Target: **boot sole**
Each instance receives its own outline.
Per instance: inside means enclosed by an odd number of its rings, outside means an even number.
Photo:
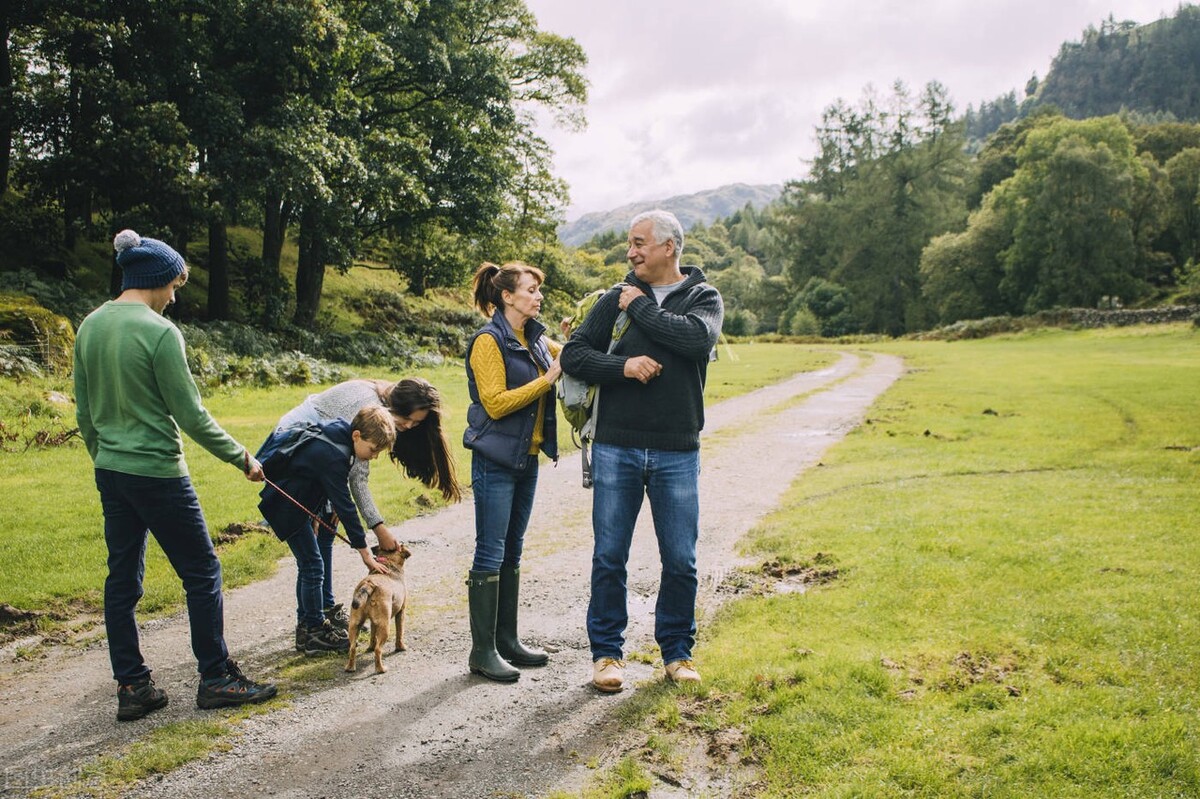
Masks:
[[[479,668],[475,667],[469,667],[470,672],[484,677],[490,680],[504,683],[515,682],[521,677],[519,672],[512,675],[497,676],[490,674]]]
[[[612,686],[603,686],[593,681],[591,684],[594,689],[602,693],[611,694],[622,692],[624,688],[623,684]]]
[[[277,690],[271,690],[262,692],[252,697],[229,697],[197,698],[196,704],[199,709],[213,709],[260,703],[273,698],[277,695]]]
[[[515,666],[524,667],[538,667],[547,665],[549,661],[548,657],[537,659],[523,659],[511,657],[502,654],[500,655],[511,664]]]

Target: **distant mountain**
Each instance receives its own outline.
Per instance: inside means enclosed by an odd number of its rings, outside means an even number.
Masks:
[[[598,234],[616,230],[624,230],[630,219],[638,213],[658,208],[670,211],[678,217],[686,231],[699,221],[708,224],[717,219],[729,216],[749,203],[758,210],[778,198],[782,191],[782,185],[752,185],[737,183],[693,194],[676,196],[667,199],[632,203],[608,211],[588,213],[576,220],[559,227],[558,232],[559,239],[568,246],[578,246]]]

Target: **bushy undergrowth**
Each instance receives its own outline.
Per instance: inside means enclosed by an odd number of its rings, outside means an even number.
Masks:
[[[369,366],[393,371],[440,364],[445,356],[460,357],[470,334],[480,324],[477,316],[466,309],[434,307],[407,312],[403,296],[395,292],[369,291],[351,308],[367,322],[363,329],[347,332],[284,325],[268,331],[242,322],[220,321],[194,324],[177,322],[188,345],[189,366],[201,387],[256,385],[263,386],[334,382],[347,377],[345,366]],[[0,273],[0,291],[13,291],[33,297],[40,305],[65,316],[76,326],[107,298],[101,294],[78,291],[64,283],[43,279],[30,270]],[[10,377],[39,376],[43,370],[22,348],[0,341],[0,375]]]
[[[469,336],[481,325],[481,318],[468,307],[450,307],[432,304],[415,306],[397,292],[375,289],[345,299],[346,306],[361,317],[368,335],[399,337],[419,349],[433,350],[443,355],[460,356],[464,353]]]
[[[47,309],[68,318],[75,327],[93,310],[108,299],[106,295],[81,289],[70,282],[45,279],[29,269],[0,272],[0,291],[14,292],[30,296]]]
[[[456,328],[445,330],[445,346],[433,351],[422,337],[391,331],[357,331],[350,333],[306,330],[290,326],[271,331],[263,331],[248,325],[232,322],[215,322],[202,325],[179,325],[188,347],[189,367],[199,383],[204,386],[289,385],[336,382],[349,376],[345,366],[369,366],[377,370],[397,372],[415,367],[436,366],[444,360],[443,354],[461,353],[462,335]],[[437,338],[443,333],[436,329],[424,328],[426,336]]]

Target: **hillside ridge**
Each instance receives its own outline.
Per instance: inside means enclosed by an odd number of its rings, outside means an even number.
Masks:
[[[566,246],[578,246],[598,234],[616,230],[623,230],[632,216],[644,211],[660,208],[670,211],[678,217],[685,230],[700,222],[708,224],[717,219],[729,216],[749,203],[758,210],[780,197],[783,184],[758,184],[734,183],[695,193],[678,195],[665,199],[637,201],[610,210],[587,213],[577,219],[558,228],[558,237]]]

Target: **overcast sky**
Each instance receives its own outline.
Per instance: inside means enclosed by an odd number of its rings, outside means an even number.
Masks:
[[[1020,97],[1031,74],[1044,77],[1060,45],[1110,16],[1145,23],[1173,14],[1179,3],[1166,0],[929,0],[601,0],[526,0],[543,30],[574,38],[587,51],[590,88],[586,131],[573,133],[545,124],[540,129],[556,151],[556,172],[570,184],[572,201],[566,219],[640,200],[660,199],[735,182],[778,183],[802,176],[815,150],[814,129],[822,111],[839,97],[857,104],[867,83],[886,93],[898,78],[916,93],[931,79],[946,85],[958,111],[1016,89]]]

